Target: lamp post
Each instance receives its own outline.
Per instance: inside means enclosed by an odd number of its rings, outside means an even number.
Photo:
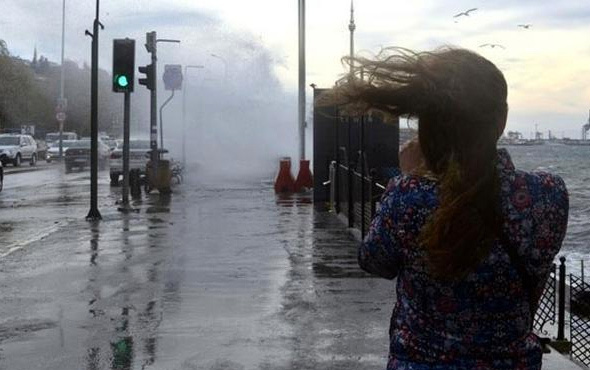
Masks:
[[[60,100],[58,105],[65,110],[64,87],[65,83],[64,66],[64,60],[65,38],[65,20],[66,0],[63,0],[62,5],[62,26],[61,49],[61,66],[60,70],[61,74],[60,79]],[[61,160],[63,157],[63,120],[59,120],[59,159]]]
[[[214,53],[210,53],[210,57],[211,56],[215,58],[220,59],[224,64],[224,82],[228,81],[227,80],[228,65],[226,59]]]
[[[298,95],[298,106],[299,140],[299,152],[300,160],[305,160],[305,83],[306,71],[305,42],[305,0],[299,0],[298,13],[298,40],[299,54]]]
[[[188,77],[188,69],[192,68],[195,69],[201,69],[205,67],[201,65],[186,65],[184,71],[184,76],[188,79],[184,85],[183,93],[182,114],[182,163],[183,169],[186,168],[186,136],[185,132],[186,124],[186,97],[189,84]]]

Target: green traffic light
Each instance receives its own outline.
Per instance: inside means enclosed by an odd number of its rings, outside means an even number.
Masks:
[[[117,78],[117,83],[120,87],[124,88],[128,86],[129,84],[129,80],[128,82],[127,76],[123,75]]]

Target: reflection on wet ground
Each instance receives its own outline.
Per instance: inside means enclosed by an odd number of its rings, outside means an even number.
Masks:
[[[394,296],[392,283],[367,277],[356,265],[356,244],[339,221],[328,213],[314,209],[309,196],[275,197],[270,186],[256,184],[233,187],[185,183],[172,197],[159,197],[156,193],[133,203],[140,213],[120,214],[114,208],[119,189],[102,186],[100,201],[104,222],[87,224],[81,215],[87,211],[82,178],[67,185],[57,183],[39,198],[48,200],[28,215],[36,223],[53,223],[51,214],[57,212],[61,215],[57,230],[0,259],[0,293],[4,298],[0,304],[0,368],[15,369],[307,369],[371,369],[384,367],[387,350],[387,326]],[[4,241],[14,237],[3,232],[0,239]],[[18,217],[28,226],[25,212]],[[2,224],[7,231],[13,224]]]

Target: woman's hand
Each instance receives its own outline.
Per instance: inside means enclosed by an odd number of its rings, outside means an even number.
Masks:
[[[400,151],[399,157],[400,167],[401,171],[405,173],[409,173],[424,167],[425,163],[418,139],[417,137],[416,137],[404,144]]]

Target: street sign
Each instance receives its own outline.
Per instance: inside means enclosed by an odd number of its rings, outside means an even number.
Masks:
[[[60,122],[64,122],[66,119],[66,113],[64,112],[58,112],[56,115],[56,120]]]
[[[173,65],[165,65],[165,69],[163,77],[164,84],[166,90],[180,90],[182,87],[183,76],[182,75],[182,66],[175,64]]]

